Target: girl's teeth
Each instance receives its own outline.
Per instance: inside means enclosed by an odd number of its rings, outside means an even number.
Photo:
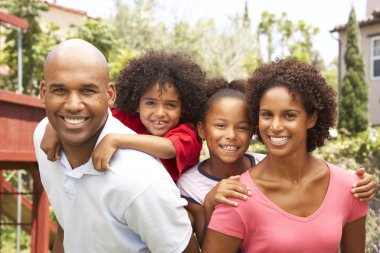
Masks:
[[[280,144],[284,143],[288,141],[289,137],[270,137],[270,138],[273,143]]]
[[[76,119],[64,118],[64,119],[67,123],[75,125],[78,124],[82,123],[86,120],[84,119]]]
[[[223,146],[223,148],[224,150],[233,151],[237,150],[237,148],[238,147],[229,145],[227,146]]]
[[[163,121],[153,121],[154,124],[161,125],[165,124],[165,122]]]

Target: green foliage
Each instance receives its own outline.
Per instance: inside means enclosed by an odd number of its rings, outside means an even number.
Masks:
[[[57,38],[55,35],[58,28],[51,24],[47,31],[42,33],[40,27],[36,21],[39,11],[46,10],[47,6],[43,1],[31,0],[13,1],[7,0],[0,3],[11,13],[24,18],[30,9],[37,8],[29,22],[34,40],[25,40],[24,45],[24,79],[25,93],[37,93],[37,88],[42,76],[42,68],[44,59],[48,51],[61,40],[71,37],[82,38],[92,43],[105,54],[110,64],[111,80],[115,81],[119,72],[124,66],[127,60],[139,54],[147,48],[163,49],[183,51],[191,55],[206,71],[210,77],[223,75],[229,80],[236,78],[245,78],[259,65],[263,62],[262,53],[263,49],[258,42],[260,36],[268,36],[268,56],[278,49],[275,39],[280,38],[281,44],[283,44],[281,57],[292,54],[300,59],[315,62],[315,53],[312,49],[313,28],[300,21],[298,26],[288,19],[285,13],[279,18],[268,12],[263,12],[263,19],[257,28],[251,27],[247,2],[243,6],[241,15],[237,14],[231,18],[229,30],[221,31],[217,28],[213,19],[201,19],[194,26],[182,20],[176,21],[170,29],[155,16],[156,0],[134,0],[132,6],[121,0],[115,1],[116,9],[115,15],[108,20],[87,19],[85,23],[80,25],[73,25],[76,31],[65,37]],[[17,78],[17,52],[14,37],[13,40],[8,40],[6,50],[3,55],[5,60],[13,71],[10,77],[3,80],[3,86],[8,89],[15,90]],[[12,11],[16,7],[22,10],[18,12]],[[25,8],[21,6],[32,6],[34,8]]]
[[[138,52],[134,50],[130,49],[119,49],[118,47],[117,51],[112,51],[109,56],[110,79],[110,80],[115,83],[117,79],[120,71],[123,69],[128,60],[138,55]]]
[[[98,19],[87,18],[84,24],[72,24],[71,27],[76,29],[75,33],[71,37],[75,38],[79,38],[87,41],[91,43],[99,49],[105,56],[108,60],[110,54],[113,47],[117,42],[114,36],[114,33],[111,25],[107,24],[103,21]]]
[[[312,41],[314,36],[318,34],[319,30],[317,27],[312,26],[301,20],[295,23],[288,18],[286,13],[282,13],[280,17],[278,17],[274,14],[267,11],[264,11],[261,16],[261,20],[257,29],[257,38],[259,42],[263,36],[267,38],[266,44],[267,50],[266,54],[267,58],[267,61],[271,61],[274,55],[275,54],[283,58],[292,58],[311,63],[320,67],[323,67],[323,63],[318,52],[314,51]]]
[[[254,138],[251,143],[250,147],[249,147],[248,151],[254,153],[267,154],[267,149],[265,145]]]
[[[5,253],[12,253],[16,252],[17,236],[17,227],[14,225],[3,225],[1,226],[0,227],[0,252]],[[20,252],[22,253],[26,253],[30,252],[31,237],[28,233],[22,230],[21,229],[20,248]],[[4,215],[1,215],[0,220],[0,222],[5,223],[9,223],[14,222]]]
[[[325,80],[326,80],[327,84],[331,85],[334,90],[337,91],[338,89],[338,79],[337,64],[337,60],[334,60],[329,66],[322,71],[322,75]]]
[[[120,42],[119,47],[124,48],[128,48],[139,51],[149,48],[161,48],[166,38],[167,30],[163,22],[157,21],[154,13],[155,9],[155,0],[134,0],[134,7],[132,10],[129,5],[120,0],[116,0],[116,15],[110,19],[114,26],[114,35],[118,40]]]
[[[366,226],[366,245],[365,252],[372,253],[378,253],[380,250],[380,232],[379,228],[380,220],[380,213],[372,208],[373,209],[369,209],[369,211],[367,215]]]
[[[360,134],[353,136],[347,136],[340,134],[336,139],[328,141],[321,149],[316,152],[317,155],[330,162],[349,169],[356,169],[360,167],[365,167],[368,172],[379,178],[380,174],[380,128],[375,128],[360,133]]]
[[[267,11],[264,11],[261,15],[261,21],[258,26],[257,32],[258,36],[257,36],[259,39],[260,35],[265,35],[267,38],[267,60],[269,63],[272,59],[273,49],[273,32],[278,21],[276,18],[275,14],[271,13]]]
[[[40,60],[43,57],[40,55],[45,55],[48,49],[47,47],[39,46],[41,42],[41,36],[44,35],[40,27],[37,19],[38,19],[40,11],[47,11],[47,5],[42,0],[23,0],[17,1],[5,0],[0,2],[0,7],[4,9],[11,14],[24,19],[28,22],[29,26],[28,30],[23,32],[22,44],[23,50],[23,73],[22,80],[24,89],[23,93],[36,93],[36,88],[38,85],[38,76],[40,76],[41,68],[42,64]],[[5,46],[3,50],[5,55],[4,59],[12,71],[8,77],[3,79],[5,88],[15,91],[17,88],[17,61],[18,57],[17,42],[17,31],[9,29],[6,34],[5,41]],[[42,50],[44,47],[46,51]]]
[[[341,100],[339,104],[339,113],[338,128],[346,130],[354,134],[364,131],[368,128],[368,118],[367,114],[368,108],[368,91],[367,84],[365,80],[364,63],[362,55],[360,51],[359,34],[359,27],[356,18],[354,8],[352,8],[350,14],[346,30],[347,30],[347,44],[346,51],[344,56],[346,71],[343,81],[342,88]]]
[[[248,16],[248,10],[242,15],[235,15],[231,20],[231,32],[219,32],[213,19],[200,19],[195,25],[191,25],[186,22],[180,20],[175,22],[171,29],[167,29],[163,22],[156,19],[154,15],[155,5],[155,0],[135,0],[133,8],[120,1],[117,2],[117,12],[115,17],[110,20],[115,28],[115,32],[119,37],[122,50],[127,49],[127,51],[140,53],[147,48],[165,49],[177,51],[184,51],[193,57],[207,72],[210,77],[223,75],[228,79],[239,78],[243,78],[259,64],[260,55],[253,37]],[[125,62],[116,62],[124,59],[115,57],[112,61],[112,66],[123,66]],[[114,50],[115,56],[119,50]],[[111,72],[119,72],[112,70],[111,67]]]
[[[0,225],[0,252],[9,253],[16,252],[16,237],[17,229],[16,225],[10,224],[15,222],[8,217],[4,215],[0,215],[0,223],[9,223],[6,225]],[[22,186],[23,192],[33,192],[33,184],[32,175],[26,171],[22,169]],[[0,170],[0,172],[6,181],[12,185],[13,187],[17,189],[17,170]],[[21,233],[20,248],[22,253],[30,252],[29,246],[30,248],[31,239],[30,234],[22,230]],[[23,196],[32,201],[32,194],[24,194]],[[23,222],[28,222],[27,220]],[[16,210],[13,212],[16,213]]]
[[[60,28],[56,25],[52,23],[46,27],[46,32],[41,33],[38,39],[38,43],[34,44],[34,50],[35,54],[34,56],[35,60],[35,64],[33,73],[31,77],[31,82],[29,86],[24,91],[24,93],[38,95],[38,88],[39,84],[43,79],[43,70],[42,72],[44,62],[47,54],[52,48],[58,44],[61,40],[56,33]],[[24,64],[24,68],[28,68],[30,67]]]

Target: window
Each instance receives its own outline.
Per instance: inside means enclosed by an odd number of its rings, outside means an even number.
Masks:
[[[378,36],[371,39],[371,79],[380,79],[380,36]]]

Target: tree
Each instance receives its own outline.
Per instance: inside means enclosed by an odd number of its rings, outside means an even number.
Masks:
[[[267,11],[264,11],[261,16],[261,20],[257,28],[257,37],[259,42],[264,35],[266,38],[266,43],[267,53],[266,51],[267,61],[273,60],[273,54],[277,55],[282,58],[294,58],[298,60],[308,62],[314,65],[318,65],[319,67],[323,67],[323,63],[321,61],[319,53],[314,50],[312,41],[314,36],[318,34],[319,30],[318,28],[308,24],[304,21],[300,20],[296,22],[291,21],[287,16],[287,13],[283,12],[279,18],[274,14]]]
[[[363,58],[359,46],[359,27],[357,22],[354,8],[352,7],[346,27],[347,36],[346,49],[344,57],[346,69],[345,75],[343,79],[342,88],[341,100],[339,104],[339,114],[338,129],[347,129],[350,133],[355,134],[366,130],[368,126],[367,110],[368,104],[368,95],[367,84],[365,79]]]
[[[293,44],[289,46],[290,55],[298,60],[308,62],[313,64],[318,61],[319,55],[313,51],[312,38],[314,36],[319,32],[318,28],[312,26],[301,20],[296,23],[295,30],[298,33],[294,34],[298,37]]]
[[[113,30],[110,25],[106,23],[99,19],[87,18],[84,24],[74,24],[70,26],[77,29],[72,37],[82,39],[87,41],[91,43],[99,49],[105,56],[108,60],[114,45],[117,44],[114,35]]]
[[[275,27],[277,22],[275,14],[271,13],[267,11],[264,11],[261,15],[261,21],[258,26],[257,33],[257,38],[259,39],[261,34],[262,35],[266,35],[267,37],[267,58],[268,62],[272,60],[273,51],[273,31],[275,30],[274,26]]]
[[[288,48],[289,44],[289,42],[294,33],[295,29],[295,28],[292,21],[287,18],[287,13],[283,12],[277,22],[278,28],[277,26],[277,30],[280,34],[281,38],[281,47],[282,49],[281,52],[283,56],[285,54],[285,50]]]
[[[22,42],[23,52],[23,74],[22,78],[23,82],[24,93],[36,93],[38,85],[38,80],[35,76],[41,76],[41,68],[43,61],[42,55],[46,55],[46,51],[50,49],[46,46],[38,46],[41,36],[46,36],[51,35],[48,33],[44,34],[39,26],[38,19],[40,11],[45,11],[49,8],[42,0],[20,0],[18,1],[4,0],[0,2],[0,8],[3,8],[11,14],[24,19],[28,22],[29,26],[28,30],[23,32],[23,38]],[[3,50],[5,55],[4,58],[11,70],[10,75],[4,79],[4,87],[10,90],[15,91],[17,88],[17,59],[18,55],[17,44],[17,31],[13,30],[9,30],[6,34],[5,41],[5,46]]]
[[[156,5],[156,0],[134,0],[134,7],[133,9],[127,4],[120,0],[116,0],[116,15],[111,20],[114,25],[115,38],[119,38],[120,43],[120,47],[141,51],[150,48],[161,48],[165,41],[167,32],[166,27],[163,22],[156,20],[154,13]]]

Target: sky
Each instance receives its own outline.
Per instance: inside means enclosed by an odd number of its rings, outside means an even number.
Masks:
[[[352,5],[355,9],[357,20],[363,20],[366,16],[366,4],[367,0],[247,0],[249,10],[249,14],[253,27],[256,27],[260,19],[261,13],[266,10],[279,16],[282,12],[286,12],[289,19],[295,22],[301,20],[320,29],[319,33],[313,41],[315,49],[319,50],[326,63],[330,62],[338,55],[338,43],[336,39],[338,35],[337,33],[331,34],[329,31],[333,29],[337,24],[346,24]],[[227,31],[230,18],[237,13],[242,14],[246,0],[155,0],[158,4],[157,13],[157,17],[168,24],[168,26],[176,20],[184,20],[193,25],[199,18],[214,18],[219,29]],[[114,0],[56,0],[57,4],[85,11],[94,16],[105,17],[111,15],[114,11]],[[133,0],[123,0],[133,6]],[[369,0],[370,1],[379,1],[377,0]]]

